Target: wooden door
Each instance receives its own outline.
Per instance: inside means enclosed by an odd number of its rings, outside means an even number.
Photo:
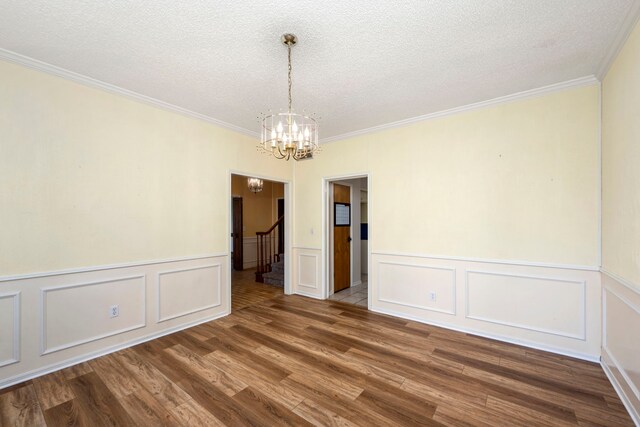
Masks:
[[[233,227],[232,235],[233,243],[233,269],[239,271],[243,271],[243,202],[241,197],[233,197],[232,211]]]
[[[284,254],[284,235],[285,225],[286,217],[278,227],[278,254]],[[284,199],[277,199],[277,218],[283,217],[285,212],[284,205]]]
[[[338,184],[333,184],[334,194],[334,208],[333,223],[334,249],[333,253],[334,261],[334,293],[349,287],[350,287],[351,279],[350,263],[351,247],[351,236],[350,238],[351,222],[350,187]]]

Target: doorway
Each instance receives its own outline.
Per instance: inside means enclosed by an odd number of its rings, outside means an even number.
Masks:
[[[330,299],[353,304],[368,308],[369,304],[368,271],[369,248],[368,241],[368,176],[357,176],[325,179],[326,188],[324,236],[325,260],[326,296]]]
[[[242,271],[244,262],[243,259],[243,201],[242,197],[232,197],[232,219],[233,223],[232,232],[232,239],[233,269],[237,271]]]
[[[239,310],[266,300],[283,295],[288,277],[286,266],[288,236],[285,218],[287,210],[287,199],[285,195],[289,184],[264,178],[257,178],[259,185],[256,184],[256,177],[232,172],[230,178],[231,196],[230,205],[231,215],[230,222],[231,234],[230,249],[231,255],[230,294],[232,311]],[[254,179],[249,186],[249,178]]]

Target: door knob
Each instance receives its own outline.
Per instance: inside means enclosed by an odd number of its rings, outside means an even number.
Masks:
[[[349,236],[347,239],[348,242],[351,242],[352,240],[353,239]]]

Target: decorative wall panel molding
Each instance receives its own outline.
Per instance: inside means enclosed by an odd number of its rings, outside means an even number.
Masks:
[[[294,247],[291,258],[293,261],[292,292],[296,294],[319,299],[326,298],[323,294],[322,278],[321,253],[320,249],[310,248]]]
[[[319,283],[317,279],[318,274],[318,255],[314,254],[298,254],[298,287],[307,288],[315,290],[319,290]]]
[[[640,292],[634,286],[627,282],[622,282],[616,277],[605,271],[603,281],[603,362],[608,365],[613,374],[612,382],[618,382],[617,388],[625,395],[620,397],[630,405],[638,418],[640,418],[640,360],[638,356],[640,349],[640,341],[637,337],[640,330]]]
[[[142,274],[118,278],[42,288],[40,300],[41,338],[41,355],[49,354],[119,334],[146,327],[146,276]],[[109,318],[109,308],[114,305],[118,305],[120,315],[114,318]]]
[[[243,237],[243,269],[255,268],[257,265],[257,239],[254,235],[254,237]]]
[[[378,300],[384,302],[420,309],[455,315],[456,311],[456,268],[409,263],[382,261],[377,264],[378,272],[377,276]]]
[[[225,315],[230,312],[229,256],[221,254],[112,265],[80,268],[48,273],[39,273],[0,278],[4,292],[0,293],[0,388],[4,387],[147,340]],[[118,316],[110,317],[110,310],[114,304],[118,306]],[[164,321],[160,323],[156,322],[160,314]],[[25,311],[19,307],[32,307]]]
[[[220,263],[214,264],[159,272],[157,283],[157,322],[162,322],[217,307],[221,305],[222,268]]]
[[[582,340],[586,340],[586,282],[550,277],[546,277],[524,274],[512,274],[488,271],[466,270],[466,318],[495,323],[511,327],[521,328],[544,333]]]
[[[20,362],[20,345],[21,341],[20,318],[21,312],[20,299],[20,292],[13,292],[11,293],[4,293],[0,294],[0,344],[3,344],[0,348],[0,367]]]
[[[467,332],[580,358],[587,360],[598,360],[601,346],[601,287],[600,272],[584,268],[531,265],[498,260],[480,261],[468,259],[439,257],[426,254],[402,254],[373,250],[370,260],[370,310]]]

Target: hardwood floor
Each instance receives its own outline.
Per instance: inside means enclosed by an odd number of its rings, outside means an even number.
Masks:
[[[255,282],[255,269],[249,269],[241,271],[232,271],[232,311],[234,311],[250,306],[275,297],[283,295],[283,289],[278,287],[261,283]]]
[[[370,312],[364,308],[335,301],[320,301],[297,296],[279,296],[236,310],[229,316],[41,377],[0,392],[0,426],[29,425],[120,425],[124,426],[163,425],[295,425],[376,426],[401,425],[506,426],[629,426],[633,424],[599,365]]]

